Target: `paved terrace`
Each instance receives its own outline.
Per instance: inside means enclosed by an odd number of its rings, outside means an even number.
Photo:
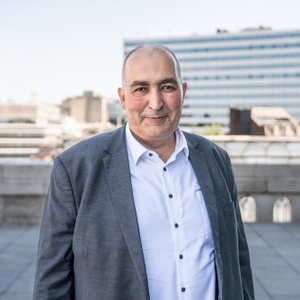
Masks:
[[[246,224],[245,226],[251,253],[255,287],[257,300],[300,300],[300,223],[286,224],[256,223],[254,224]],[[36,250],[39,231],[39,226],[0,226],[0,300],[28,300],[32,299],[32,292],[34,279]]]

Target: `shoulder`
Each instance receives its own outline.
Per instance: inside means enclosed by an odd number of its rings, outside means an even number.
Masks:
[[[120,148],[124,148],[126,144],[124,134],[124,126],[113,131],[97,135],[93,137],[87,139],[78,143],[61,153],[58,158],[63,161],[71,161],[83,159],[95,159],[101,157],[106,153],[112,153],[116,151]]]

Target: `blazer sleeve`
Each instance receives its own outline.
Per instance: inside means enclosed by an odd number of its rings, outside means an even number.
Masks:
[[[242,280],[243,288],[244,300],[251,300],[255,299],[254,294],[254,290],[252,272],[250,262],[250,256],[247,242],[243,224],[240,212],[236,183],[235,184],[234,174],[230,160],[227,154],[227,164],[229,172],[229,187],[231,188],[231,192],[232,198],[235,204],[237,221],[238,229],[237,227],[238,233],[238,241],[239,257],[240,271]]]
[[[74,195],[69,176],[60,158],[56,158],[54,162],[50,180],[50,184],[46,199],[43,218],[40,231],[34,288],[33,300],[62,299],[66,300],[74,298],[73,254],[72,249],[72,242],[77,210],[74,199]]]

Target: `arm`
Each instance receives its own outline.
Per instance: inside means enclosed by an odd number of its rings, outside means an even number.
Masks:
[[[229,168],[229,185],[231,192],[232,198],[235,204],[237,223],[238,241],[239,257],[240,271],[242,280],[244,297],[245,300],[250,300],[254,299],[254,292],[252,272],[250,262],[250,258],[249,251],[243,224],[241,217],[238,198],[237,194],[237,190],[235,182],[234,175],[229,157],[227,155],[227,161]]]
[[[36,271],[33,300],[62,299],[74,299],[73,264],[72,242],[75,222],[77,213],[75,204],[73,191],[69,177],[63,164],[58,157],[54,162],[50,183],[45,205],[43,218],[40,231]]]

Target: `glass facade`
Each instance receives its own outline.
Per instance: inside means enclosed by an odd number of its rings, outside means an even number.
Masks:
[[[164,38],[138,39],[124,40],[124,55],[133,48],[141,44],[149,43],[154,44],[162,44],[173,50],[181,64],[183,78],[188,84],[188,89],[185,99],[181,122],[181,126],[198,131],[206,125],[218,123],[222,126],[224,133],[228,133],[230,107],[239,108],[248,108],[256,106],[279,106],[284,108],[300,123],[300,30],[282,31],[276,31],[261,29],[259,30],[245,31],[237,33],[220,33],[209,36],[196,36]]]

